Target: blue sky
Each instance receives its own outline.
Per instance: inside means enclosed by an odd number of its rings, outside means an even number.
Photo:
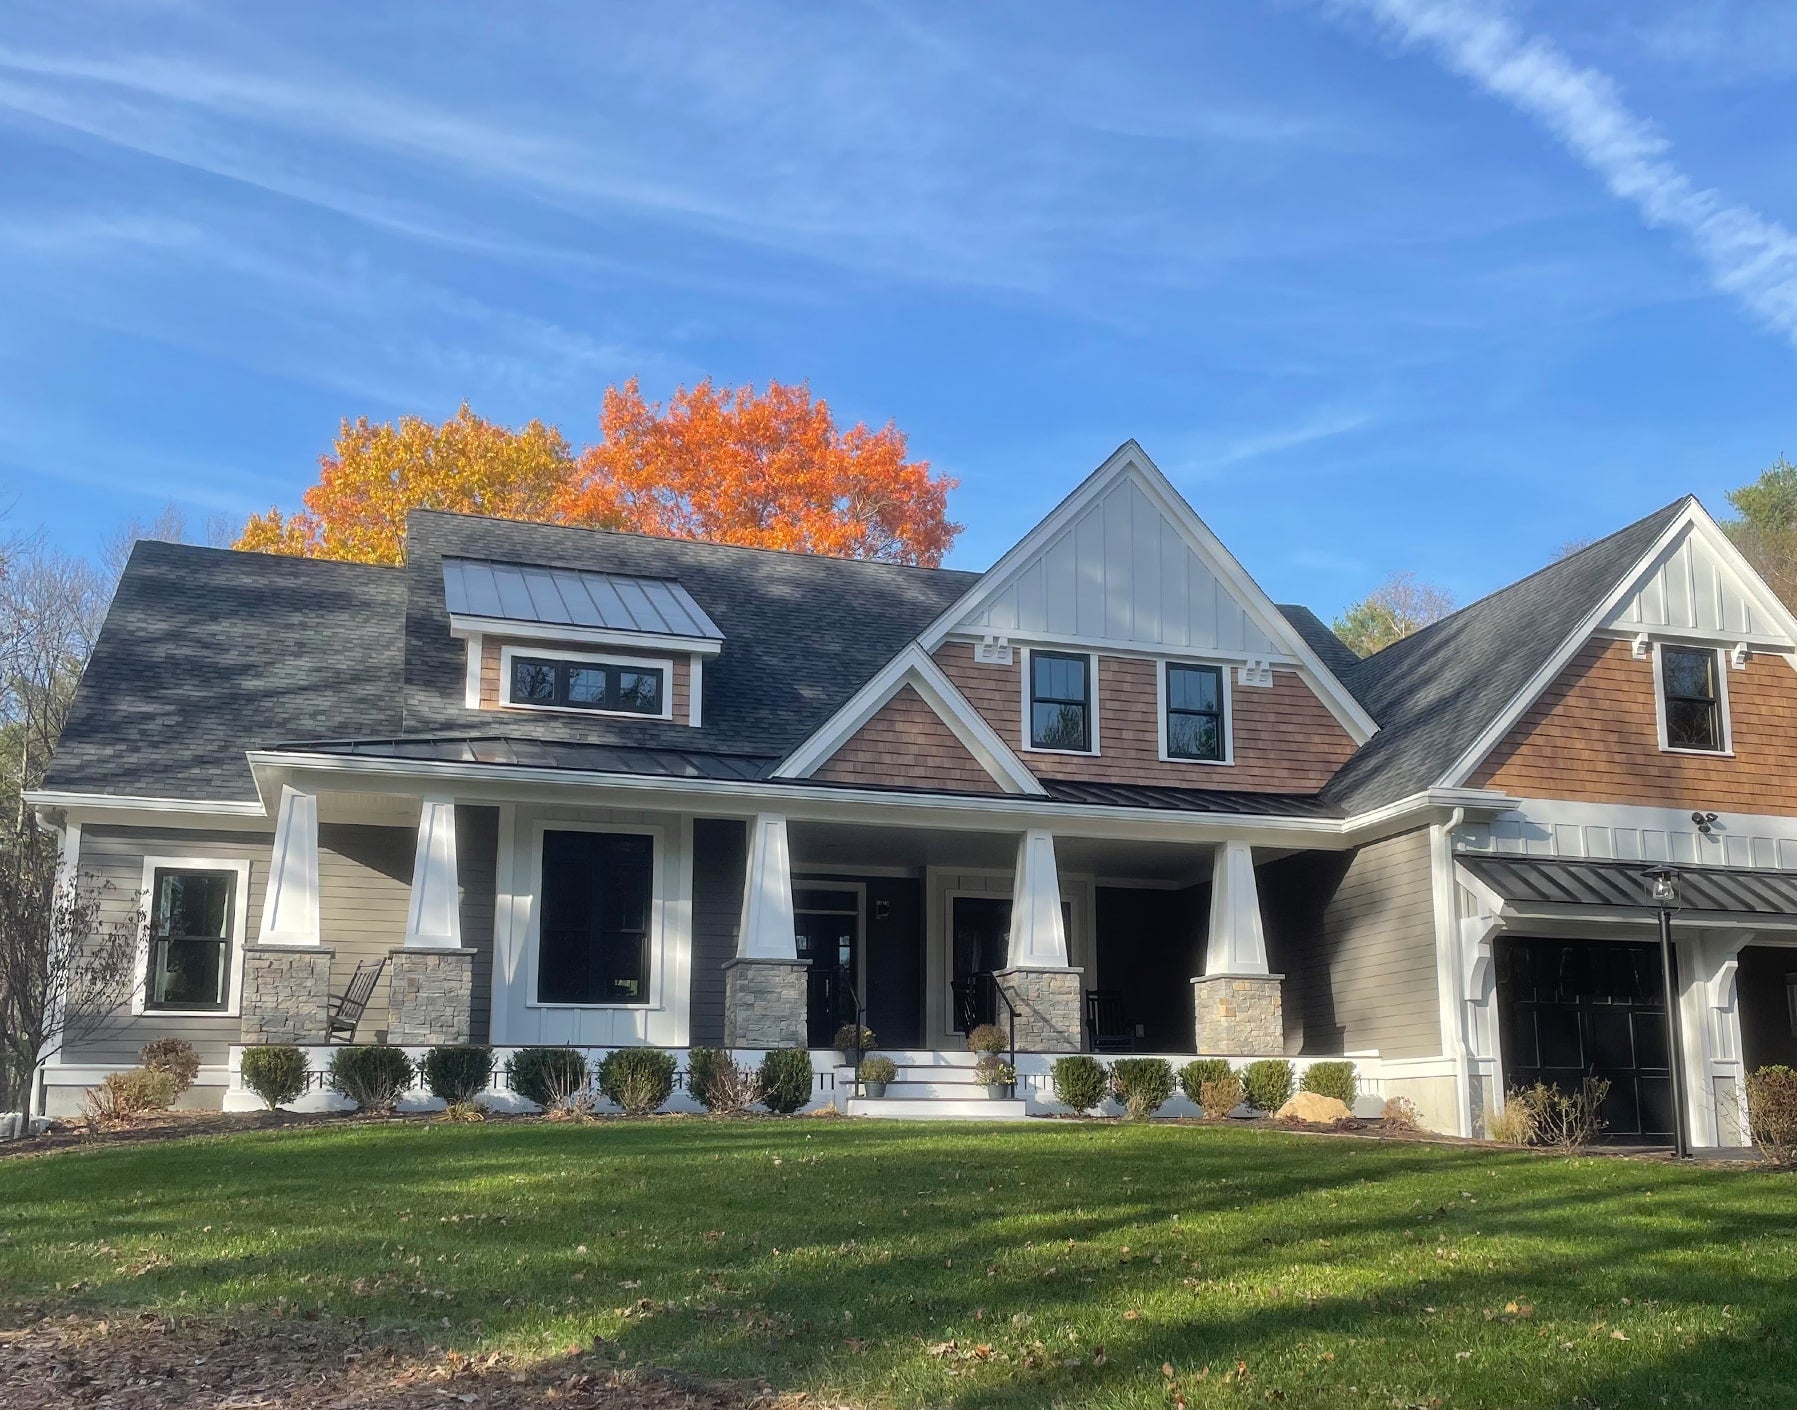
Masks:
[[[899,422],[916,453],[962,480],[951,510],[968,528],[950,561],[984,567],[1125,437],[1136,436],[1272,594],[1331,613],[1401,567],[1471,598],[1688,490],[1722,512],[1724,495],[1797,441],[1797,9],[1784,0],[1506,4],[1488,0],[1260,0],[1192,5],[844,3],[647,6],[40,4],[12,0],[0,36],[0,477],[13,521],[79,551],[172,498],[194,519],[294,503],[342,416],[447,415],[463,399],[496,420],[547,418],[588,439],[604,386],[636,373],[652,397],[707,375],[726,382],[806,379],[847,418]]]

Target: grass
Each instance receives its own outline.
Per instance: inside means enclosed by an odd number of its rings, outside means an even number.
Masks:
[[[602,1336],[618,1356],[726,1378],[763,1374],[775,1384],[882,1406],[1035,1407],[1319,1406],[1788,1406],[1797,1352],[1797,1178],[1756,1171],[1180,1126],[1048,1123],[1004,1127],[666,1119],[579,1127],[539,1123],[351,1124],[46,1156],[0,1163],[0,1286],[6,1298],[234,1316],[314,1314],[412,1330],[453,1349],[555,1355]]]

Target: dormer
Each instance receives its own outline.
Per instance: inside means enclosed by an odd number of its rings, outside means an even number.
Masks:
[[[443,561],[444,588],[452,635],[466,643],[465,705],[471,709],[659,720],[694,727],[702,724],[703,664],[722,650],[723,633],[677,580],[597,571],[446,557]]]

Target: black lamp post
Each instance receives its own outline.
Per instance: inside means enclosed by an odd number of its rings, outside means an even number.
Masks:
[[[1652,901],[1658,912],[1663,991],[1668,1028],[1670,1070],[1672,1082],[1674,1147],[1677,1158],[1687,1158],[1690,1152],[1686,1129],[1686,1104],[1680,1022],[1673,972],[1673,952],[1671,940],[1671,917],[1678,904],[1677,884],[1679,872],[1671,865],[1659,865],[1646,871]]]

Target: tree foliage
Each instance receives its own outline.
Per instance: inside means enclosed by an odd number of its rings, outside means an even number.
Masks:
[[[1451,595],[1442,588],[1418,581],[1414,572],[1402,571],[1393,573],[1381,586],[1349,608],[1332,623],[1335,634],[1361,657],[1368,656],[1450,614],[1455,609]]]
[[[1738,548],[1786,606],[1797,607],[1797,467],[1781,454],[1755,481],[1726,495],[1739,517],[1722,525]]]

